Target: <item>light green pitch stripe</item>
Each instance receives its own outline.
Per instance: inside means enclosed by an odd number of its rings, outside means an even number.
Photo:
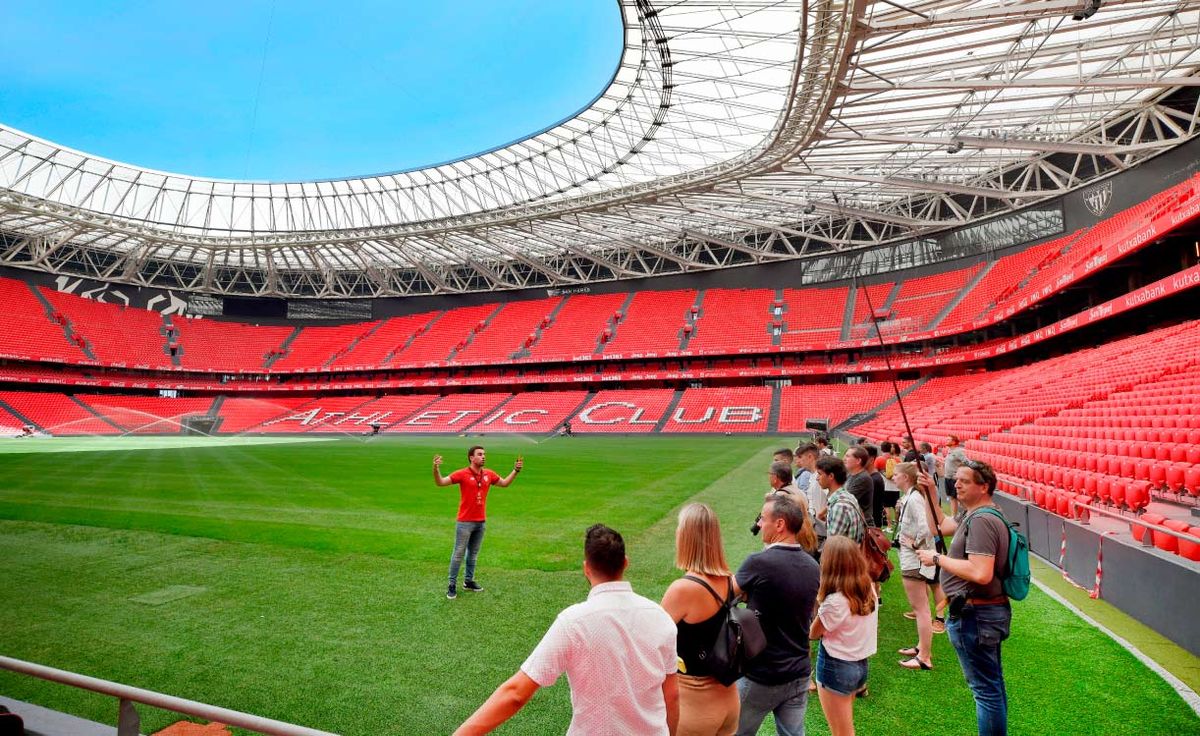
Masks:
[[[245,436],[214,437],[156,436],[135,437],[124,436],[120,437],[99,437],[14,439],[6,441],[0,440],[0,454],[28,454],[74,452],[97,452],[244,446],[327,442],[335,438],[321,437],[289,437]]]

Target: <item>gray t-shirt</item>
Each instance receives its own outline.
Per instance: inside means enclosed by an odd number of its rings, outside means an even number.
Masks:
[[[1004,522],[991,513],[977,510],[968,516],[965,510],[960,510],[957,518],[959,525],[950,544],[948,557],[955,559],[966,559],[971,554],[993,556],[995,574],[988,585],[979,585],[953,575],[942,569],[940,573],[940,579],[944,593],[948,598],[959,595],[971,598],[989,599],[1004,595],[1000,576],[1008,556],[1009,532]]]
[[[965,451],[962,446],[956,446],[948,451],[944,464],[944,477],[948,479],[953,480],[959,466],[968,459]]]

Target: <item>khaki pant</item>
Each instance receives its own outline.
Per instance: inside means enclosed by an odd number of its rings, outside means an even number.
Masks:
[[[680,704],[680,716],[677,736],[732,736],[736,732],[740,709],[738,691],[734,685],[724,686],[713,677],[678,674],[677,678]]]

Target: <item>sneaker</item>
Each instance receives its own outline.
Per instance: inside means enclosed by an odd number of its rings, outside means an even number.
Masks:
[[[941,634],[945,633],[946,629],[945,623],[944,619],[940,618],[934,618],[932,624],[932,632],[935,634]]]
[[[465,580],[463,586],[465,590],[476,592],[483,592],[484,588],[474,580]]]
[[[455,584],[452,583],[448,585],[446,596],[450,600],[456,599],[457,595],[456,588]]]

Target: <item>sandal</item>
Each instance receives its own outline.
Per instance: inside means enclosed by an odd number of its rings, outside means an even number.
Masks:
[[[917,646],[907,648],[899,649],[897,653],[908,657],[917,657],[919,654],[919,647]]]
[[[914,610],[910,610],[903,613],[903,617],[910,620],[914,620],[917,618],[917,614]]]
[[[910,658],[899,662],[900,666],[910,670],[933,670],[932,665],[921,661],[918,657],[914,656]]]
[[[932,626],[932,632],[935,634],[942,634],[946,632],[945,619],[941,617],[937,617],[933,619]]]

